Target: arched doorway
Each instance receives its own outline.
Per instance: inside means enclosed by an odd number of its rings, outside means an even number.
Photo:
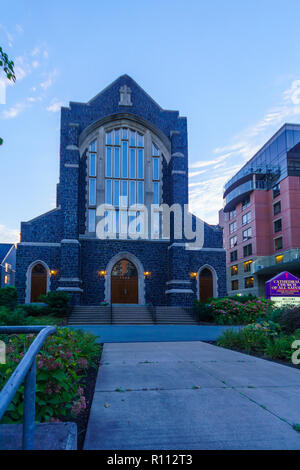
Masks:
[[[206,303],[208,299],[214,297],[214,290],[213,275],[210,269],[206,268],[205,268],[200,271],[199,276],[199,282],[200,300],[201,302]]]
[[[40,263],[36,263],[38,264],[34,265],[31,271],[31,292],[30,301],[33,302],[39,302],[39,298],[41,295],[45,295],[47,292],[47,271],[45,267]]]
[[[111,303],[128,304],[138,304],[138,274],[136,266],[132,262],[127,259],[120,259],[113,267],[111,273]]]

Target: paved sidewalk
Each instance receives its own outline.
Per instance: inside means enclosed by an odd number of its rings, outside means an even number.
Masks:
[[[145,342],[194,341],[216,341],[223,331],[228,329],[237,330],[244,327],[238,326],[194,325],[70,325],[69,328],[80,329],[98,336],[98,343],[105,343],[140,342]]]
[[[300,423],[300,371],[295,369],[200,342],[171,342],[167,343],[147,343],[105,344],[98,376],[85,443],[85,449],[168,449],[300,449],[300,435],[291,427],[295,423]]]

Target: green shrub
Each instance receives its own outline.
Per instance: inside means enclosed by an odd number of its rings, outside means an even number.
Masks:
[[[252,294],[244,294],[242,295],[236,295],[228,297],[229,299],[234,300],[240,303],[245,303],[249,301],[250,300],[254,300],[258,298]]]
[[[44,316],[48,314],[48,307],[44,305],[32,304],[26,304],[19,307],[22,308],[25,313],[26,316],[30,316],[35,317]]]
[[[253,300],[249,300],[245,303],[239,303],[238,301],[228,298],[224,298],[220,299],[216,299],[210,304],[212,308],[216,323],[222,325],[234,325],[238,324],[243,325],[256,322],[260,318],[268,318],[272,309],[272,302],[266,299],[258,298]]]
[[[8,307],[11,311],[12,310],[14,309],[17,303],[17,297],[18,299],[16,287],[11,286],[7,286],[9,287],[0,288],[0,306]]]
[[[9,308],[5,307],[0,307],[0,325],[5,326],[21,326],[30,324],[31,318],[26,316],[25,313],[22,308],[16,308],[15,310],[11,311]]]
[[[214,322],[215,320],[214,312],[212,308],[209,304],[205,304],[201,302],[198,300],[194,300],[194,312],[196,316],[198,321],[209,322]]]
[[[69,305],[70,295],[65,292],[61,292],[51,291],[46,295],[40,296],[40,300],[46,304],[48,308],[48,313],[57,317],[67,317],[69,309]]]
[[[88,368],[93,365],[99,350],[95,336],[78,331],[65,328],[58,329],[56,333],[48,338],[37,357],[36,405],[36,419],[40,422],[61,419],[67,419],[80,413],[86,406],[84,394],[80,381],[86,374]],[[34,339],[34,334],[26,335],[11,335],[7,347],[7,363],[0,366],[0,390],[19,362]],[[22,385],[19,389],[3,418],[2,423],[16,423],[22,421],[23,412],[24,386]]]
[[[279,322],[283,330],[288,334],[293,333],[295,330],[300,329],[300,307],[294,307],[294,308],[286,310],[281,316]]]

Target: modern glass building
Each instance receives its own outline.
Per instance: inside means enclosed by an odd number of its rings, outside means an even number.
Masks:
[[[264,295],[264,283],[277,273],[283,270],[288,270],[296,275],[300,275],[300,125],[294,124],[285,124],[275,134],[224,186],[224,207],[220,212],[220,225],[224,228],[223,235],[224,245],[227,255],[227,289],[229,294],[240,292]]]

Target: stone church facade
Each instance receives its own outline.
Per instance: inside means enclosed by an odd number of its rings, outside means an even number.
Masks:
[[[222,246],[222,232],[219,227],[206,224],[187,212],[188,196],[188,166],[187,121],[176,111],[163,110],[134,80],[124,74],[87,103],[70,102],[69,107],[61,108],[60,163],[60,176],[57,188],[57,208],[21,225],[21,241],[17,247],[16,285],[21,302],[37,302],[40,294],[50,291],[65,291],[71,294],[73,304],[98,305],[102,302],[120,304],[191,305],[194,300],[226,295],[225,264],[225,252]],[[178,222],[175,215],[177,209],[189,219],[196,240],[199,233],[200,244],[194,243],[182,228],[184,222]],[[162,206],[171,209],[169,214],[162,212]],[[170,220],[165,231],[164,220]]]

